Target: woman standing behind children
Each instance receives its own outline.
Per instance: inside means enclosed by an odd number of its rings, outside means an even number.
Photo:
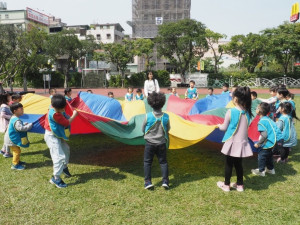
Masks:
[[[230,186],[240,191],[244,191],[242,159],[253,155],[251,147],[248,141],[248,127],[252,116],[251,107],[251,98],[250,89],[247,87],[238,87],[233,93],[233,102],[236,107],[228,110],[225,116],[225,120],[223,124],[218,126],[221,131],[226,131],[223,140],[224,144],[221,152],[225,155],[225,181],[223,182],[221,181],[217,182],[217,186],[226,192],[230,191]],[[232,184],[230,185],[230,178],[231,180],[233,165],[236,171],[237,177],[237,183]]]
[[[6,93],[0,95],[0,105],[1,103],[0,110],[0,131],[1,133],[5,133],[8,127],[9,122],[13,114],[11,111],[9,106],[8,105],[9,101],[10,103],[10,95]],[[3,144],[3,146],[1,150],[1,154],[6,158],[12,157],[11,153],[10,152],[9,146]]]
[[[135,100],[144,100],[144,95],[143,97],[142,91],[139,87],[136,91]]]
[[[287,162],[288,156],[289,156],[290,148],[296,146],[297,144],[297,136],[295,127],[293,122],[293,118],[299,120],[297,117],[292,105],[290,102],[284,102],[280,104],[280,111],[281,115],[276,123],[277,127],[282,131],[284,141],[283,144],[283,148],[281,149],[280,156],[277,161],[278,162]]]
[[[133,101],[134,99],[133,92],[133,88],[132,87],[128,87],[127,92],[125,96],[125,101]]]

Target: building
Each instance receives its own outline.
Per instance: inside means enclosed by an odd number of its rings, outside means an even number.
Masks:
[[[73,25],[69,26],[64,26],[63,29],[66,30],[72,30],[74,31],[76,36],[77,36],[79,40],[86,40],[87,31],[91,28],[90,27],[89,25]]]
[[[181,20],[182,19],[190,18],[191,0],[132,0],[132,22],[128,22],[132,26],[133,34],[133,38],[153,38],[157,36],[158,26],[164,23]]]
[[[26,8],[26,10],[8,10],[7,7],[6,3],[4,3],[0,2],[0,24],[12,24],[19,28],[23,30],[27,30],[32,28],[33,27],[39,27],[39,28],[44,30],[49,33],[49,16],[46,15],[30,8]]]
[[[62,31],[64,26],[67,26],[67,24],[62,22],[61,18],[57,18],[53,16],[52,16],[50,17],[49,18],[49,31],[50,33],[54,33]]]
[[[99,43],[105,43],[103,44],[119,42],[123,40],[124,36],[124,30],[122,26],[118,23],[112,24],[106,23],[108,24],[91,24],[90,27],[91,29],[87,31],[87,35],[93,35],[98,44]]]

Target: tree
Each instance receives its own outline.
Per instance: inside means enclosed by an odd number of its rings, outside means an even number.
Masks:
[[[75,68],[76,64],[76,61],[82,57],[86,52],[82,51],[83,47],[82,43],[75,34],[74,31],[63,30],[63,31],[57,33],[49,36],[49,38],[46,45],[46,51],[49,56],[55,64],[60,57],[64,57],[66,59],[66,63],[67,67],[64,72],[65,78],[64,85],[65,89],[68,86],[69,74],[71,68]]]
[[[103,59],[108,63],[113,63],[118,69],[122,76],[122,87],[124,87],[125,72],[127,68],[127,64],[133,61],[133,58],[135,54],[133,41],[127,40],[123,40],[123,42],[119,43],[114,43],[104,44],[102,45],[103,53],[98,56],[98,57]]]
[[[184,76],[189,67],[192,60],[196,58],[200,59],[208,49],[208,45],[205,36],[205,25],[200,22],[190,19],[184,19],[176,22],[172,22],[164,24],[159,26],[158,35],[156,39],[157,48],[159,55],[166,57],[170,62],[172,64],[177,67],[177,70]]]
[[[276,60],[282,67],[285,74],[287,74],[289,66],[292,61],[295,57],[299,57],[300,47],[300,24],[294,24],[284,23],[276,28],[268,29],[262,31],[263,35],[265,36],[268,41],[264,44],[267,44],[269,54],[273,56]]]
[[[134,41],[135,54],[138,56],[143,57],[145,60],[145,67],[147,71],[151,70],[151,69],[155,64],[155,62],[150,60],[154,57],[153,56],[154,42],[150,39],[145,39],[141,38]]]
[[[226,45],[223,46],[225,52],[232,55],[232,56],[237,57],[241,60],[241,64],[246,68],[248,72],[253,73],[255,69],[258,64],[262,59],[266,51],[266,40],[264,36],[262,35],[250,33],[246,36],[242,35],[236,35],[232,37],[230,42]]]
[[[228,37],[224,34],[222,34],[214,32],[208,29],[206,29],[206,37],[209,48],[212,50],[214,57],[213,56],[214,62],[214,73],[218,73],[218,66],[220,63],[222,56],[224,52],[223,46],[219,44],[219,41],[222,39]],[[218,50],[215,48],[218,47]]]

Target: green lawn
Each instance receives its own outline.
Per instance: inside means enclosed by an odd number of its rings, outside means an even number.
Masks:
[[[0,224],[300,224],[300,178],[299,174],[300,166],[300,147],[294,148],[288,164],[275,164],[276,175],[266,175],[266,177],[257,177],[251,174],[250,170],[257,167],[257,157],[244,159],[245,185],[245,192],[241,193],[234,191],[226,193],[216,187],[216,181],[223,180],[224,156],[220,153],[221,145],[204,141],[189,148],[169,151],[168,156],[171,189],[167,191],[161,187],[160,169],[157,160],[154,161],[153,172],[154,191],[146,191],[143,187],[143,146],[126,146],[103,135],[84,135],[72,136],[70,143],[71,149],[70,172],[75,176],[63,180],[70,185],[65,189],[59,189],[49,183],[52,172],[52,164],[48,150],[42,135],[29,133],[29,137],[32,144],[28,150],[23,150],[21,158],[28,163],[25,171],[14,171],[10,169],[11,159],[0,158],[0,182],[1,186],[0,197]],[[296,100],[299,109],[300,103],[300,96]],[[300,131],[299,126],[297,126],[298,134]],[[234,175],[232,182],[236,179]],[[3,140],[3,134],[0,139]]]

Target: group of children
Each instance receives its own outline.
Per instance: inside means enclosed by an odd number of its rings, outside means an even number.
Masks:
[[[296,110],[295,103],[292,99],[292,94],[288,91],[284,85],[273,87],[270,88],[271,99],[259,99],[261,102],[256,109],[256,113],[259,117],[259,120],[257,129],[260,134],[258,142],[253,145],[258,151],[258,168],[250,170],[254,175],[265,176],[266,173],[275,174],[274,163],[273,157],[278,156],[277,162],[286,163],[292,147],[297,146],[297,136],[295,126],[295,120],[299,120],[296,115]],[[252,116],[251,105],[253,100],[257,99],[257,92],[251,92],[248,87],[237,87],[232,94],[233,102],[235,107],[227,111],[223,125],[219,125],[219,129],[225,131],[223,140],[224,144],[221,152],[224,154],[226,159],[225,164],[225,181],[216,182],[218,187],[227,192],[232,188],[238,191],[244,191],[243,174],[242,159],[253,155],[250,144],[248,140],[248,128]],[[237,178],[237,183],[230,183],[233,166],[235,167]]]
[[[270,92],[272,96],[270,99],[259,99],[261,102],[255,111],[260,118],[257,129],[260,134],[259,141],[254,145],[258,150],[258,168],[252,170],[252,174],[263,176],[267,173],[275,174],[273,159],[273,155],[279,155],[277,162],[287,162],[290,150],[297,144],[297,136],[294,124],[298,119],[295,112],[295,104],[290,93],[284,86],[270,88]],[[252,91],[247,87],[233,87],[232,100],[235,106],[227,111],[223,124],[218,125],[220,130],[225,131],[222,152],[225,156],[225,182],[221,181],[217,182],[217,186],[226,192],[233,188],[239,191],[244,191],[243,174],[243,168],[242,164],[243,158],[248,157],[253,155],[252,149],[248,140],[248,127],[253,116],[251,111],[252,101],[257,98],[257,93]],[[72,122],[78,114],[76,110],[73,111],[72,116],[68,116],[65,112],[66,102],[71,100],[72,89],[65,89],[65,96],[56,93],[55,89],[50,90],[51,105],[45,119],[45,134],[44,139],[50,151],[51,158],[53,162],[53,175],[49,182],[60,188],[68,187],[61,178],[61,173],[68,177],[72,176],[68,168],[70,153],[70,149],[67,143],[70,135],[70,126]],[[142,130],[146,142],[144,152],[144,188],[147,189],[153,188],[151,177],[151,167],[155,154],[158,158],[162,173],[162,186],[167,189],[169,186],[169,176],[167,158],[167,151],[169,144],[169,137],[170,123],[168,113],[161,112],[166,100],[165,94],[154,92],[148,95],[147,102],[153,108],[153,112],[147,113],[143,123]],[[1,103],[0,114],[1,119],[0,124],[1,132],[5,132],[4,143],[1,154],[7,157],[11,150],[13,154],[13,160],[11,169],[22,170],[25,168],[25,162],[20,161],[21,147],[29,147],[29,142],[27,136],[27,131],[31,129],[33,125],[24,123],[20,118],[23,114],[23,107],[20,101],[20,96],[13,96],[13,102],[9,107],[10,95],[4,93],[0,98]],[[230,183],[233,167],[235,167],[237,178],[237,183]],[[190,86],[191,92],[187,91],[187,97],[193,97],[197,92],[194,90],[193,81]],[[126,98],[133,99],[133,89],[128,88],[128,92],[131,96]],[[142,97],[141,90],[138,90],[136,100]],[[226,93],[230,92],[224,85],[223,92]],[[212,95],[214,89],[209,89]]]

